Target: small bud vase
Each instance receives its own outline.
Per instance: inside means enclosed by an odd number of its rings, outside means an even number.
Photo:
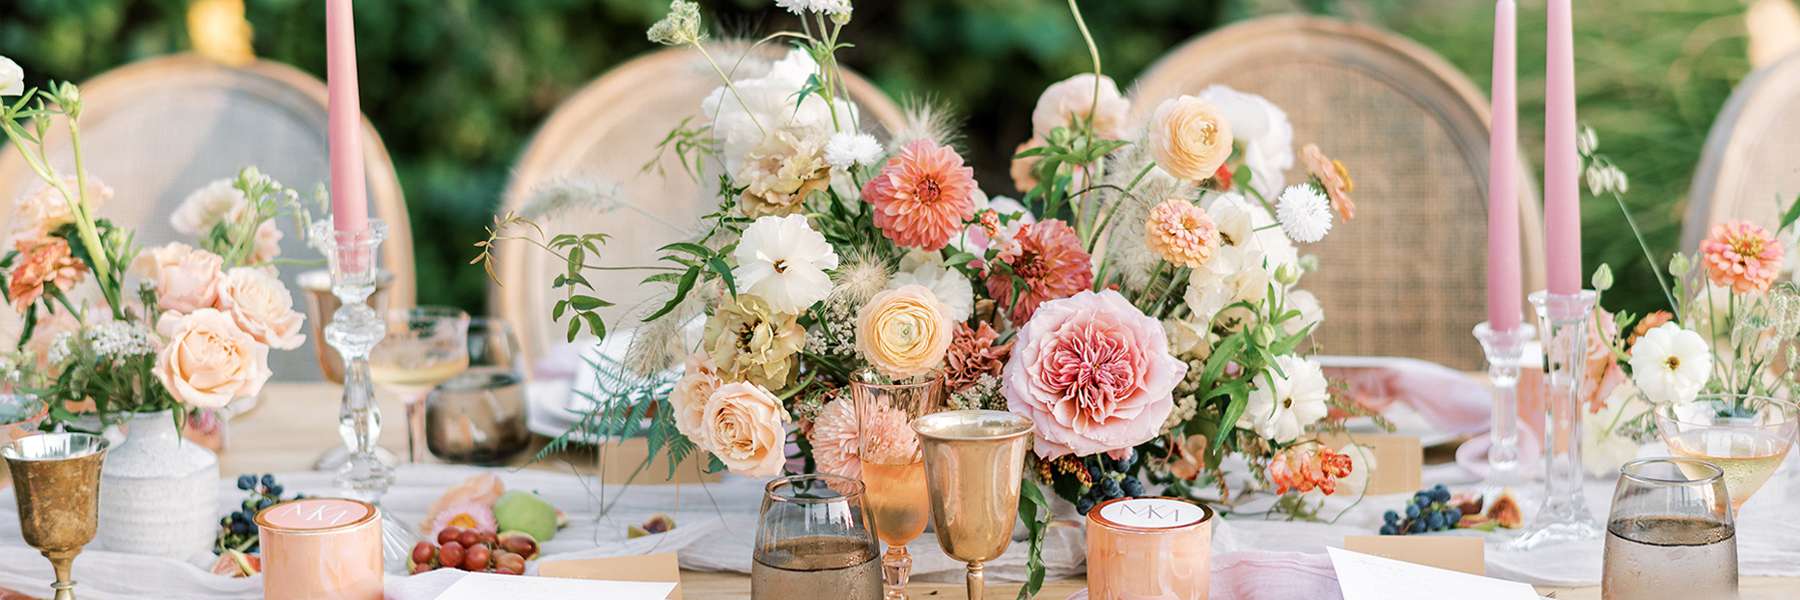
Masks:
[[[218,517],[219,464],[215,454],[198,444],[184,439],[177,429],[171,411],[165,411],[133,414],[126,423],[126,440],[111,451],[102,468],[98,538],[100,548],[110,551],[188,560],[210,552]]]

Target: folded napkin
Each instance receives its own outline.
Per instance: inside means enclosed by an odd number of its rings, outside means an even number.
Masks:
[[[1366,357],[1320,356],[1318,360],[1328,377],[1346,383],[1348,396],[1359,405],[1374,412],[1383,412],[1395,403],[1403,404],[1422,416],[1436,430],[1462,435],[1481,433],[1487,430],[1490,422],[1491,392],[1484,382],[1462,372],[1424,360],[1398,357]]]
[[[1327,555],[1322,553],[1243,551],[1214,556],[1208,596],[1211,600],[1342,600],[1334,570]],[[1078,590],[1068,600],[1089,600],[1087,590]]]

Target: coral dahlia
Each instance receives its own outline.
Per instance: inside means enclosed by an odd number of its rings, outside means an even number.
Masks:
[[[975,213],[974,197],[976,186],[972,170],[954,150],[927,140],[917,140],[906,146],[886,164],[879,174],[864,186],[862,194],[875,208],[874,223],[891,240],[900,246],[935,251],[944,247]]]

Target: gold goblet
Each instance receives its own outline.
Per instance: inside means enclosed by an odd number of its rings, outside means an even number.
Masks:
[[[969,600],[983,598],[983,563],[999,557],[1010,544],[1016,517],[1025,455],[1032,442],[1030,419],[1009,412],[974,410],[961,410],[925,415],[911,424],[920,437],[931,504],[932,521],[940,546],[949,556],[968,563],[967,588]]]
[[[14,482],[22,535],[26,543],[39,550],[52,564],[56,580],[52,586],[55,600],[74,600],[74,583],[69,576],[73,559],[96,534],[101,465],[109,443],[100,436],[75,433],[55,433],[32,436],[13,441],[0,450],[9,467]]]

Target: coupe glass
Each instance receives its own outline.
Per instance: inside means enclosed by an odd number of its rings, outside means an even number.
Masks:
[[[372,379],[379,386],[401,397],[406,407],[408,461],[417,463],[425,459],[425,441],[423,399],[437,385],[465,371],[469,364],[467,338],[470,316],[462,310],[448,307],[424,306],[407,309],[390,310],[386,313],[387,335],[372,351],[369,358]]]
[[[1735,500],[1729,490],[1730,473],[1710,463],[1691,458],[1645,458],[1624,464],[1613,498],[1605,542],[1602,590],[1603,600],[1659,600],[1672,597],[1722,599],[1736,598],[1738,577],[1737,547],[1730,503]]]
[[[766,486],[758,522],[751,577],[751,597],[756,600],[832,597],[847,600],[876,600],[882,597],[882,576],[878,543],[865,506],[864,484],[853,479],[823,474],[787,477],[770,481]]]
[[[1654,410],[1660,436],[1674,454],[1711,463],[1723,472],[1723,480],[1735,512],[1759,490],[1781,464],[1794,442],[1800,426],[1794,403],[1767,397],[1742,395],[1703,395],[1691,403],[1661,405]]]
[[[527,425],[526,389],[519,344],[510,327],[499,319],[477,318],[470,321],[468,332],[469,369],[435,387],[425,401],[425,439],[431,454],[440,460],[478,464],[501,464],[516,456],[529,445],[530,435]]]
[[[858,421],[860,476],[867,490],[870,512],[874,519],[878,536],[888,546],[882,560],[885,599],[894,600],[904,599],[912,564],[906,545],[922,534],[930,517],[930,502],[919,441],[910,424],[914,419],[937,410],[941,406],[942,378],[934,375],[925,381],[886,385],[853,380],[850,386]]]

